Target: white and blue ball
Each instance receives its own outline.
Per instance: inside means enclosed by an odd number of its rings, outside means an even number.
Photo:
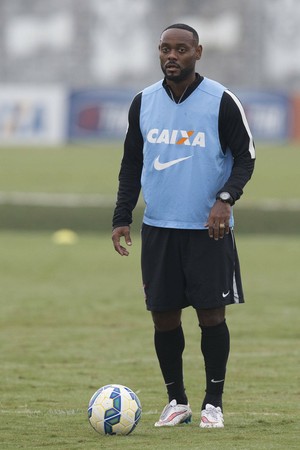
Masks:
[[[137,425],[141,417],[142,408],[138,396],[129,388],[125,386],[117,384],[111,384],[102,387],[96,391],[89,402],[88,411],[88,419],[93,428],[99,433],[105,435],[127,435],[133,431]]]

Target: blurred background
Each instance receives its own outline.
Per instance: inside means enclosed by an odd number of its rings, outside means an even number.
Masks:
[[[300,232],[300,187],[298,181],[300,156],[300,3],[296,0],[137,0],[0,0],[0,197],[1,229],[57,229],[61,227],[89,230],[110,230],[112,211],[114,206],[123,140],[126,131],[128,109],[134,95],[148,85],[162,78],[158,55],[160,33],[172,23],[185,22],[197,29],[204,51],[196,69],[203,75],[218,80],[238,95],[243,103],[258,152],[258,161],[254,181],[247,185],[246,195],[237,207],[239,229],[247,232],[262,231],[282,232],[282,222],[292,232]]]
[[[0,0],[0,334],[0,417],[1,442],[4,450],[21,448],[76,449],[98,448],[86,415],[88,401],[94,391],[105,384],[118,382],[137,390],[143,405],[143,419],[134,435],[135,448],[200,448],[197,424],[169,444],[167,435],[154,437],[152,427],[161,405],[161,377],[152,348],[152,329],[145,315],[140,270],[140,227],[143,211],[142,200],[134,211],[133,242],[130,258],[120,258],[113,249],[110,234],[129,105],[136,92],[162,78],[157,49],[162,30],[174,22],[186,22],[197,29],[204,49],[197,71],[222,83],[241,97],[256,144],[257,158],[255,172],[240,202],[235,206],[236,230],[248,309],[233,308],[228,314],[234,350],[229,370],[230,380],[226,397],[229,428],[214,438],[215,448],[270,449],[299,448],[299,376],[300,208],[300,0]],[[185,375],[195,406],[204,381],[193,375],[198,371],[199,331],[193,311],[185,315],[188,363]],[[133,441],[109,439],[99,448],[133,448]],[[201,436],[202,448],[212,448],[211,434]]]
[[[196,28],[204,48],[203,56],[198,66],[199,72],[224,84],[239,95],[244,103],[249,122],[257,141],[269,141],[300,140],[300,102],[300,2],[295,0],[155,0],[13,0],[0,0],[0,140],[2,144],[24,144],[31,143],[59,144],[76,140],[122,138],[126,127],[128,107],[134,93],[162,77],[158,59],[157,47],[161,30],[174,22],[185,22]]]

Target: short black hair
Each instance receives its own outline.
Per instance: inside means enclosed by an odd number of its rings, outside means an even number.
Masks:
[[[171,25],[164,29],[162,33],[167,30],[170,29],[181,29],[186,30],[192,33],[197,45],[198,45],[199,41],[199,36],[196,30],[190,26],[186,24],[181,23],[177,23],[172,25]]]

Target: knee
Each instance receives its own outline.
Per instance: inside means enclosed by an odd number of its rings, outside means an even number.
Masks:
[[[181,325],[181,312],[179,309],[179,311],[157,312],[152,312],[152,317],[154,325],[156,330],[160,332],[164,332],[173,330],[177,328]]]
[[[207,310],[197,310],[197,313],[200,327],[209,327],[216,326],[224,322],[225,318],[225,307],[223,308],[219,308]]]

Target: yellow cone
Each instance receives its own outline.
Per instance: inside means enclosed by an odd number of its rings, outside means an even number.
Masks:
[[[52,236],[52,240],[55,244],[62,245],[69,245],[77,243],[78,239],[78,234],[73,231],[69,229],[63,229],[56,231]]]

